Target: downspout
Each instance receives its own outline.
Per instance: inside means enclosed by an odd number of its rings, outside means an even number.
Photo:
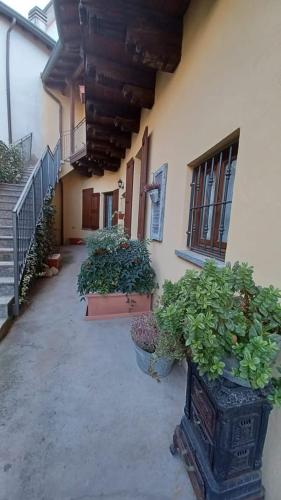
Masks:
[[[6,88],[7,106],[7,110],[8,132],[8,138],[9,144],[12,144],[12,128],[11,105],[11,99],[10,76],[10,38],[11,32],[15,26],[17,21],[16,20],[14,17],[7,31],[6,36]]]

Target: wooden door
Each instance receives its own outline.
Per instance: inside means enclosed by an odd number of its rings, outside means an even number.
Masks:
[[[88,189],[84,189],[82,192],[82,229],[91,229],[92,209],[92,202],[93,190],[94,189],[90,188]]]
[[[100,193],[93,193],[93,188],[89,188],[82,191],[82,229],[89,229],[94,230],[99,228],[99,217],[100,197]]]
[[[131,235],[132,212],[133,187],[134,173],[134,159],[132,159],[128,162],[127,166],[126,177],[126,186],[125,205],[125,209],[124,226],[125,232],[129,237],[130,239]]]
[[[113,191],[112,196],[112,213],[113,211],[112,225],[115,226],[118,224],[118,219],[119,201],[119,189],[117,189]]]
[[[146,207],[146,193],[144,192],[144,188],[147,183],[148,171],[148,164],[149,146],[148,127],[146,127],[144,133],[142,141],[141,156],[141,165],[140,184],[139,203],[138,226],[138,230],[137,235],[139,240],[143,240],[145,237],[145,229]]]

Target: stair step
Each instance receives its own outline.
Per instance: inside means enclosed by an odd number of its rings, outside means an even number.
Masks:
[[[0,248],[0,257],[1,261],[13,261],[13,248]]]
[[[13,236],[0,236],[0,247],[5,248],[11,248],[13,245]]]
[[[13,189],[11,190],[15,189],[22,190],[24,188],[25,184],[24,182],[22,183],[0,183],[0,189],[4,189],[8,190]]]
[[[11,192],[2,192],[1,188],[0,191],[0,201],[14,201],[16,202],[20,195],[16,193]]]
[[[14,277],[0,277],[0,296],[14,295]]]
[[[0,237],[9,236],[13,236],[13,226],[11,225],[0,225]]]
[[[14,299],[13,295],[8,295],[6,296],[1,296],[0,299],[0,332],[1,330],[1,321],[7,317],[12,315],[12,304]]]
[[[1,209],[8,210],[13,210],[14,206],[15,208],[16,202],[18,200],[12,201],[14,200],[1,201],[0,199],[0,211]]]
[[[0,277],[13,277],[14,275],[14,262],[12,261],[0,261]],[[0,315],[1,317],[1,312]]]
[[[10,210],[5,209],[1,208],[0,209],[0,219],[3,218],[11,218],[12,216],[12,209]]]
[[[11,317],[2,317],[4,318],[0,318],[0,340],[2,340],[7,334],[11,325],[12,321]]]

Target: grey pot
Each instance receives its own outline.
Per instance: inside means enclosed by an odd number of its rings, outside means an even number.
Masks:
[[[154,354],[146,352],[135,344],[134,343],[135,348],[136,358],[137,363],[139,367],[143,372],[152,376],[157,376],[161,378],[168,376],[172,369],[174,363],[174,359],[162,358],[156,358]]]

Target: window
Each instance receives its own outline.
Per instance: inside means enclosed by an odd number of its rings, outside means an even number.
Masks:
[[[112,207],[113,197],[112,193],[105,193],[104,198],[104,227],[107,228],[111,228],[112,226],[112,221],[113,211]]]
[[[191,188],[191,193],[190,210],[188,232],[188,246],[193,250],[203,254],[224,260],[227,243],[229,227],[234,183],[238,148],[238,140],[203,161],[198,165],[194,167]]]
[[[159,187],[156,199],[151,196],[151,215],[150,236],[151,240],[162,241],[163,239],[164,214],[165,204],[166,189],[167,171],[168,166],[166,163],[155,172],[153,176],[153,183],[159,185]]]
[[[119,194],[119,189],[116,190],[108,193],[104,193],[104,228],[110,228],[118,224],[118,216]]]

